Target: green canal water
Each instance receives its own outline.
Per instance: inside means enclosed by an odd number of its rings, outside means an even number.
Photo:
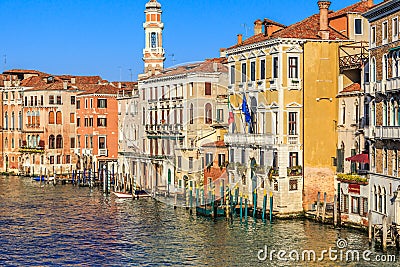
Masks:
[[[255,222],[250,218],[248,224],[240,223],[237,218],[232,223],[222,219],[216,221],[191,215],[184,209],[176,209],[151,199],[131,200],[120,200],[112,196],[105,196],[99,189],[78,188],[71,185],[44,185],[26,178],[16,177],[0,177],[0,266],[201,266],[400,266],[399,254],[394,250],[384,254],[368,246],[368,240],[364,233],[346,229],[337,230],[332,227],[302,220],[286,221],[276,221],[272,225],[259,221]],[[348,250],[359,250],[360,260],[346,262],[346,254]],[[385,258],[387,254],[394,255],[396,261],[383,263],[376,261],[378,257]],[[316,252],[316,260],[308,260],[307,253],[302,256],[305,250]],[[368,249],[372,250],[365,259],[372,262],[363,261],[363,252]],[[322,251],[332,249],[338,252],[327,252],[321,257]],[[269,251],[265,260],[265,247]]]

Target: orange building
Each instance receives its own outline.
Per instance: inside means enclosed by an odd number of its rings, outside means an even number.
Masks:
[[[76,154],[78,154],[78,160],[77,169],[83,170],[88,169],[97,170],[106,166],[111,171],[113,167],[116,174],[117,172],[118,146],[118,104],[117,100],[118,88],[110,83],[104,83],[100,84],[81,86],[84,92],[77,94],[76,109]]]

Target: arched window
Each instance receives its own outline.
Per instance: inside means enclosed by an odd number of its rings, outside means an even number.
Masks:
[[[372,101],[371,103],[370,114],[371,126],[375,126],[376,122],[375,113],[375,101]]]
[[[37,111],[36,114],[36,125],[39,126],[40,124],[40,111]]]
[[[370,77],[371,82],[376,82],[376,62],[375,58],[372,58],[370,67],[371,69],[370,73],[371,77],[371,79]]]
[[[50,135],[49,138],[49,149],[54,149],[55,147],[55,139],[54,135]]]
[[[387,122],[388,115],[387,112],[387,103],[385,99],[382,103],[382,112],[383,126],[387,126],[388,125]]]
[[[49,124],[54,124],[55,122],[55,116],[53,111],[50,111],[49,114]]]
[[[374,210],[377,211],[378,211],[378,194],[376,185],[374,185]]]
[[[37,147],[37,141],[36,136],[32,136],[32,147]]]
[[[205,123],[208,124],[212,124],[212,107],[210,103],[207,103],[205,106]]]
[[[381,212],[382,212],[382,194],[380,186],[378,188],[378,211]]]
[[[342,117],[342,124],[343,126],[346,122],[346,106],[344,101],[343,100],[342,107],[342,115],[341,113]]]
[[[61,135],[57,135],[56,140],[56,148],[58,149],[63,147],[62,135],[61,137]]]
[[[384,56],[383,54],[382,63],[382,80],[386,80],[388,77],[388,61],[386,53]]]
[[[389,114],[390,112],[389,118],[389,122],[390,126],[395,126],[395,103],[393,97],[390,102],[390,107]]]
[[[6,136],[4,142],[4,146],[7,150],[8,148],[8,139]]]
[[[40,141],[40,136],[38,135],[37,134],[36,139],[37,144],[39,147],[43,147],[43,145]]]
[[[22,116],[22,112],[20,111],[18,116],[19,116],[18,120],[19,126],[19,130],[22,130],[23,120]]]
[[[15,117],[14,110],[11,114],[11,129],[13,130],[15,127]]]
[[[9,113],[5,112],[4,119],[4,129],[7,130],[8,128],[8,114]]]
[[[189,116],[190,124],[194,124],[194,109],[193,104],[190,104]]]
[[[62,124],[62,115],[61,111],[57,111],[56,114],[56,124]]]
[[[398,76],[398,65],[397,56],[395,52],[392,56],[392,76],[393,78]]]
[[[385,215],[387,211],[386,198],[386,191],[385,187],[382,187],[382,211]]]

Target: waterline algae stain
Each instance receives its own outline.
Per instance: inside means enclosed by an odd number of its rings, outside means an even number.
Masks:
[[[368,246],[368,239],[365,234],[347,229],[336,230],[331,227],[301,220],[283,221],[276,220],[272,225],[249,217],[246,223],[240,223],[239,217],[232,221],[222,218],[215,220],[195,216],[181,208],[176,209],[148,198],[139,200],[119,199],[113,196],[106,196],[98,189],[82,188],[69,185],[64,186],[42,185],[25,178],[15,177],[0,177],[0,265],[5,266],[179,266],[185,265],[198,266],[331,266],[347,266],[346,261],[331,261],[328,253],[324,254],[324,261],[318,261],[324,250],[360,251],[360,263],[354,261],[351,265],[376,266],[375,256],[386,256],[395,252],[384,254]],[[315,261],[301,261],[303,251],[318,253]],[[361,261],[365,250],[371,250],[371,262]],[[398,255],[395,262],[379,263],[380,266],[396,266]],[[343,241],[339,244],[338,239],[346,241],[346,248],[338,249],[338,245],[343,246]],[[284,260],[278,258],[280,251],[285,251]],[[297,259],[298,254],[300,261],[290,261],[290,257]],[[271,250],[275,251],[270,261]],[[262,252],[267,247],[268,251]]]

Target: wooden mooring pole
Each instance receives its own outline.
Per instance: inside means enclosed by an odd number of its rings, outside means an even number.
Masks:
[[[333,213],[334,219],[334,226],[337,227],[338,220],[337,216],[338,217],[337,211],[338,213],[337,204],[338,206],[337,200],[337,196],[335,193],[334,198],[334,215]]]
[[[382,220],[382,248],[383,252],[386,252],[387,250],[387,237],[388,233],[387,222],[387,216],[385,215],[383,215]]]
[[[371,247],[372,243],[373,235],[372,218],[372,213],[373,212],[369,211],[368,216],[368,232],[369,244]]]
[[[327,198],[327,194],[328,193],[324,192],[324,198],[323,209],[322,218],[322,222],[325,223],[326,213]]]
[[[319,219],[320,211],[320,192],[318,192],[317,201],[316,213],[316,217],[317,221]]]

